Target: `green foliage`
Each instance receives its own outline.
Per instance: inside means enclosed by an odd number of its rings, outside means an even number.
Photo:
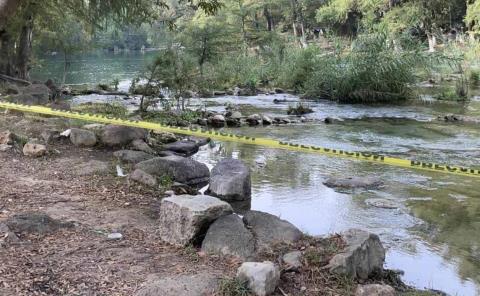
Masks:
[[[75,111],[87,113],[98,114],[110,116],[117,118],[127,118],[128,112],[125,106],[117,103],[109,104],[111,103],[86,103],[73,107],[72,110]]]
[[[468,80],[470,85],[475,87],[480,86],[480,70],[472,69],[471,68],[469,72],[469,76]]]
[[[236,278],[223,278],[225,279],[221,279],[219,286],[219,292],[221,296],[247,296],[251,295],[247,287],[245,282],[243,282]]]

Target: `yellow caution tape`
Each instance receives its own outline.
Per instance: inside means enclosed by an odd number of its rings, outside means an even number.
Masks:
[[[444,165],[433,163],[389,157],[380,154],[368,152],[355,152],[294,143],[265,138],[259,138],[233,134],[209,129],[193,127],[174,127],[161,124],[142,121],[130,120],[121,119],[109,116],[79,112],[59,110],[41,106],[36,106],[26,105],[4,102],[0,102],[0,108],[11,109],[27,112],[42,114],[88,121],[141,128],[145,129],[162,131],[193,136],[206,137],[220,141],[224,141],[248,144],[295,151],[312,153],[329,156],[353,159],[412,169],[444,173],[456,175],[480,178],[480,170],[460,166]]]

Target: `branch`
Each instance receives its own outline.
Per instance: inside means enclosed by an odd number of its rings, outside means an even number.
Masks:
[[[0,74],[0,80],[8,81],[25,85],[31,85],[31,82],[22,79],[16,78],[2,74]]]

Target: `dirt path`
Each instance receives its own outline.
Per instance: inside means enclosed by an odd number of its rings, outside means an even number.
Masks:
[[[50,155],[37,159],[27,158],[17,151],[0,152],[0,221],[19,213],[34,211],[44,212],[53,218],[76,223],[74,228],[64,229],[48,235],[28,235],[21,237],[19,242],[0,245],[0,295],[132,295],[147,281],[151,278],[177,274],[212,273],[223,277],[232,273],[237,264],[199,256],[194,250],[179,249],[163,244],[157,236],[155,220],[160,200],[163,196],[162,192],[146,189],[114,175],[114,162],[111,151],[76,148],[66,142],[49,145]],[[37,138],[41,131],[50,128],[59,128],[66,124],[54,119],[26,119],[22,117],[1,115],[0,120],[0,131],[7,129],[19,134]],[[111,173],[98,176],[81,174],[81,165],[92,160],[108,163]],[[108,240],[107,235],[112,232],[120,232],[124,237],[120,240]]]

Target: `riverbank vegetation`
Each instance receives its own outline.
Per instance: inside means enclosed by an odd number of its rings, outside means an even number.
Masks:
[[[65,56],[65,73],[68,72],[69,57],[76,52],[101,48],[111,50],[140,50],[150,47],[163,47],[154,62],[136,82],[145,81],[143,88],[141,110],[148,108],[148,101],[157,99],[166,87],[173,100],[172,106],[185,109],[184,98],[193,91],[203,95],[210,95],[216,90],[226,91],[238,87],[245,94],[255,94],[258,89],[272,90],[276,88],[293,91],[311,99],[327,99],[345,103],[392,103],[420,97],[416,87],[419,82],[443,80],[446,75],[453,80],[446,90],[440,89],[442,99],[468,100],[468,88],[478,86],[480,14],[479,1],[465,0],[446,1],[442,0],[429,1],[337,0],[322,1],[304,0],[287,0],[161,1],[153,3],[142,1],[65,2],[49,1],[41,5],[34,0],[30,0],[17,4],[15,16],[2,25],[2,51],[0,73],[24,79],[29,79],[29,70],[35,63],[34,53],[59,52]]]

